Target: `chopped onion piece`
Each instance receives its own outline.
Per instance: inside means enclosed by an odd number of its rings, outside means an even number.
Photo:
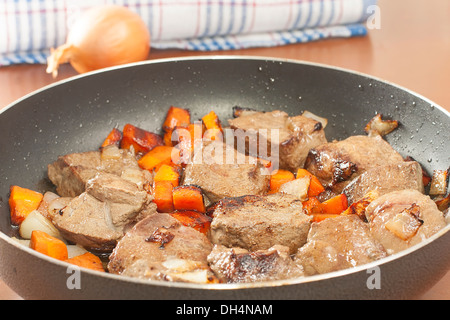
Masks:
[[[306,111],[303,112],[302,116],[313,119],[321,123],[323,130],[327,125],[328,121],[327,119],[316,115],[311,112],[306,110]]]
[[[311,179],[306,176],[302,178],[295,179],[286,183],[282,184],[279,191],[288,194],[292,195],[296,197],[300,200],[305,202],[308,198],[308,191]]]
[[[435,170],[433,171],[433,175],[431,181],[429,194],[433,196],[438,195],[445,195],[447,192],[447,186],[449,169],[446,170]]]
[[[176,275],[178,281],[180,280],[182,281],[196,283],[209,283],[211,282],[209,276],[208,270],[204,269],[202,270],[196,270],[188,272],[178,273]]]
[[[19,233],[22,238],[27,239],[31,239],[32,231],[37,230],[43,231],[51,236],[61,239],[63,239],[58,229],[54,226],[50,220],[46,218],[36,210],[34,210],[28,215],[22,223],[19,229]]]
[[[244,108],[237,106],[235,106],[232,108],[233,112],[233,118],[237,118],[238,117],[251,115],[258,112],[258,111],[255,110],[250,108]]]
[[[60,196],[52,192],[45,192],[43,198],[43,202],[45,202],[49,204],[51,202],[56,199],[60,197]]]
[[[140,188],[142,188],[145,182],[145,178],[144,173],[140,168],[125,168],[120,177],[131,182],[135,184]]]
[[[216,277],[211,277],[210,272],[199,262],[190,260],[174,258],[169,258],[161,264],[168,269],[166,275],[174,281],[180,281],[198,283],[213,283]]]
[[[67,206],[71,200],[71,198],[67,197],[59,197],[50,202],[48,205],[47,212],[48,210],[48,217],[52,218],[53,217],[57,214],[59,214],[59,211]]]
[[[365,132],[370,136],[374,136],[379,135],[384,136],[391,132],[397,128],[399,124],[398,121],[394,120],[383,120],[381,114],[377,114],[376,116],[371,119],[368,123],[365,128]]]
[[[417,232],[420,227],[424,222],[418,218],[419,214],[419,207],[414,204],[411,207],[404,210],[392,218],[385,224],[385,228],[394,234],[394,235],[403,240],[406,241],[412,238]]]
[[[168,259],[162,263],[163,266],[172,271],[179,272],[187,272],[196,270],[201,267],[200,263],[196,261],[174,258],[170,258]]]
[[[82,247],[78,245],[69,245],[67,246],[68,252],[68,258],[73,258],[73,257],[81,255],[89,251],[87,251],[87,250]]]
[[[101,153],[101,159],[104,160],[116,160],[121,159],[122,155],[119,148],[115,145],[109,145],[107,146],[102,148]]]

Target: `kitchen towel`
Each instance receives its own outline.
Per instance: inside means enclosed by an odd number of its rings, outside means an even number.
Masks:
[[[306,42],[335,37],[349,37],[366,35],[367,31],[365,22],[376,4],[377,0],[153,0],[0,0],[0,66],[21,63],[45,63],[51,47],[55,48],[64,43],[73,21],[85,10],[93,5],[108,4],[123,5],[140,15],[148,27],[151,35],[151,47],[161,49],[176,48],[186,50],[227,50],[276,46],[302,42]]]

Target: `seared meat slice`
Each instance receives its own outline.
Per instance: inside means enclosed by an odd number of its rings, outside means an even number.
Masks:
[[[446,225],[443,213],[439,211],[434,201],[428,196],[416,190],[401,190],[386,194],[374,200],[366,209],[366,216],[369,222],[370,230],[372,234],[386,249],[391,254],[403,250],[420,242],[436,233]]]
[[[368,225],[355,215],[344,215],[334,218],[329,218],[319,222],[312,223],[307,242],[304,246],[299,249],[295,257],[295,261],[303,266],[306,275],[321,274],[348,268],[369,263],[387,256],[386,252],[382,245],[371,236]]]
[[[135,225],[119,242],[110,257],[108,269],[111,273],[120,274],[132,277],[147,279],[173,281],[202,282],[206,283],[212,281],[212,275],[207,263],[207,257],[213,248],[206,236],[192,228],[183,226],[179,221],[168,214],[161,213],[147,217]]]
[[[321,183],[334,193],[339,194],[348,183],[353,179],[370,169],[379,166],[395,164],[403,162],[402,156],[390,146],[391,145],[380,136],[371,137],[365,136],[352,136],[344,140],[331,142],[311,149],[305,163],[305,168],[313,174],[317,176]]]
[[[86,192],[99,200],[108,204],[110,209],[111,223],[116,227],[123,227],[130,223],[130,221],[134,221],[136,217],[152,199],[147,192],[139,189],[136,185],[129,181],[112,174],[102,172],[96,175],[96,177],[88,181],[86,187]]]
[[[100,151],[90,151],[89,152],[68,154],[68,155],[61,156],[53,163],[48,165],[48,177],[56,187],[56,190],[59,195],[65,197],[74,197],[80,195],[85,189],[86,182],[97,174],[101,165]]]
[[[144,217],[156,213],[156,205],[151,202],[152,197],[148,195],[146,191],[142,191],[134,184],[115,175],[106,173],[98,173],[95,177],[88,181],[86,191],[71,200],[68,205],[59,210],[57,214],[52,214],[52,220],[55,226],[58,228],[65,238],[87,248],[99,251],[110,251],[115,247],[116,243],[124,234],[128,227]]]
[[[343,192],[347,197],[349,205],[359,200],[368,192],[372,190],[377,190],[379,195],[382,195],[393,191],[407,189],[415,189],[424,194],[424,189],[422,175],[422,168],[419,163],[412,161],[383,166],[379,166],[368,170],[350,182],[343,190]]]
[[[228,283],[237,283],[254,282],[286,279],[303,276],[302,268],[295,263],[289,254],[289,248],[281,245],[276,245],[266,250],[259,250],[254,252],[250,252],[244,249],[238,248],[230,248],[220,245],[215,245],[212,251],[208,257],[208,261],[211,268],[219,278]]]
[[[213,219],[210,228],[210,239],[213,244],[220,244],[229,247],[240,247],[252,251],[268,249],[276,244],[280,244],[288,247],[291,254],[306,242],[306,239],[310,226],[311,217],[305,214],[303,209],[302,202],[294,196],[280,193],[263,196],[252,195],[234,198],[224,198],[216,205],[213,213]]]
[[[215,202],[225,197],[234,197],[253,194],[264,194],[268,191],[270,179],[270,175],[266,174],[264,166],[254,158],[239,153],[231,146],[217,141],[204,143],[202,147],[195,151],[192,159],[186,166],[182,180],[182,184],[187,185],[196,185],[200,187],[211,202]]]
[[[86,193],[82,194],[72,199],[68,205],[59,211],[59,214],[54,214],[52,222],[66,239],[91,250],[102,252],[106,252],[113,249],[118,239],[123,236],[123,231],[114,227],[110,221],[109,208],[107,204]]]
[[[102,149],[101,151],[92,151],[80,153],[74,153],[61,156],[53,163],[48,165],[48,176],[55,186],[58,194],[64,197],[74,197],[79,195],[85,191],[85,186],[87,181],[95,176],[99,172],[105,172],[114,174],[120,176],[129,176],[131,171],[138,172],[141,176],[139,179],[135,178],[135,183],[141,184],[141,188],[145,183],[151,183],[151,174],[145,170],[141,170],[133,153],[128,150],[120,149],[116,146],[111,145]],[[139,175],[134,172],[134,176]]]
[[[303,167],[306,158],[310,149],[327,142],[321,123],[313,119],[301,116],[289,117],[287,113],[278,110],[270,112],[252,112],[244,113],[236,118],[228,120],[229,124],[231,128],[241,130],[247,135],[246,152],[256,156],[258,154],[252,154],[251,150],[259,150],[259,144],[266,144],[267,155],[272,162],[278,161],[279,168],[294,171],[299,168]],[[252,142],[257,141],[258,147],[248,145],[248,141]],[[271,150],[278,150],[279,156],[276,160],[277,155],[272,154]],[[274,142],[272,138],[276,139]]]

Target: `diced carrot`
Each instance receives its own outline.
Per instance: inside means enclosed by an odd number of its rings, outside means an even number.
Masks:
[[[212,111],[206,115],[202,118],[203,123],[205,126],[206,130],[205,134],[205,138],[207,138],[211,140],[222,140],[223,130],[221,123],[221,122],[217,115],[214,111]]]
[[[174,144],[172,140],[172,136],[173,132],[174,129],[167,129],[169,130],[165,131],[163,137],[164,145],[169,146],[174,146]]]
[[[307,212],[307,214],[311,214],[309,215],[323,213],[322,203],[315,197],[311,197],[306,201],[302,202],[303,206],[303,207]]]
[[[154,181],[156,182],[165,181],[169,181],[173,186],[174,187],[178,186],[179,184],[180,173],[177,167],[172,166],[164,164],[159,167],[159,168],[156,172],[154,177]]]
[[[120,146],[123,149],[130,149],[131,146],[133,146],[136,153],[146,153],[158,146],[164,145],[163,138],[159,135],[155,133],[147,131],[143,129],[137,127],[130,124],[126,124],[123,129],[123,137]]]
[[[450,168],[449,168],[445,170],[433,170],[433,174],[431,179],[429,193],[430,196],[439,196],[446,195],[447,193],[447,188],[449,177],[450,172]]]
[[[153,202],[157,205],[157,211],[162,213],[166,213],[174,211],[173,202],[173,189],[174,187],[170,181],[154,181],[153,192],[154,198]]]
[[[197,211],[201,213],[206,213],[206,208],[204,204],[204,200],[203,195],[201,188],[193,185],[184,185],[182,186],[178,186],[173,189],[173,199],[174,209],[179,211],[184,210],[192,210]]]
[[[195,144],[196,143],[201,142],[203,135],[204,131],[202,123],[196,122],[183,127],[176,127],[175,130],[177,132],[176,137],[177,135],[178,144],[185,144],[185,145],[190,147],[190,148],[192,152]],[[185,130],[187,131],[182,131],[180,130]]]
[[[37,230],[33,230],[32,232],[29,247],[39,252],[56,259],[61,260],[68,260],[68,250],[66,244],[61,240],[49,235],[43,231]]]
[[[170,214],[179,221],[185,226],[191,227],[204,234],[207,234],[211,224],[212,218],[206,215],[196,211],[192,211],[186,210],[188,211],[177,211]]]
[[[300,168],[297,172],[296,177],[297,178],[301,178],[306,176],[310,177],[311,180],[308,192],[308,196],[311,197],[315,197],[317,196],[321,193],[325,191],[325,189],[321,183],[316,176],[315,176],[305,169]]]
[[[331,218],[339,217],[341,215],[337,214],[319,213],[311,215],[313,216],[312,222],[320,222],[326,219]]]
[[[123,136],[121,131],[116,128],[113,128],[105,139],[101,147],[105,147],[111,145],[115,145],[118,147],[119,147]]]
[[[270,186],[269,193],[275,193],[279,192],[281,185],[287,182],[294,180],[295,178],[294,174],[288,170],[278,169],[276,172],[271,175],[270,180]]]
[[[102,262],[99,257],[89,252],[86,252],[86,253],[67,259],[66,262],[75,265],[97,271],[104,272],[105,272]]]
[[[332,214],[340,214],[345,211],[348,207],[348,202],[347,198],[345,194],[340,194],[338,195],[323,202],[322,201],[322,205],[323,213]]]
[[[10,192],[9,203],[10,209],[11,223],[15,225],[20,225],[23,221],[28,215],[30,213],[38,208],[43,198],[43,194],[35,191],[17,186],[10,186]]]
[[[147,153],[140,159],[138,161],[139,166],[143,169],[149,170],[150,171],[157,170],[160,166],[164,164],[171,165],[175,165],[179,163],[179,156],[180,158],[179,150],[173,147],[167,146],[158,146],[153,149]]]
[[[162,164],[156,172],[154,178],[153,189],[154,201],[157,205],[157,210],[160,212],[171,212],[174,210],[173,201],[173,188],[179,185],[180,172],[177,167],[172,166],[164,164]]]
[[[176,127],[174,130],[174,137],[176,141],[174,143],[175,147],[180,150],[181,163],[186,164],[188,163],[194,150],[194,147],[200,143],[201,143],[204,131],[202,123],[198,122],[199,123],[192,123],[184,127]]]
[[[163,124],[163,132],[167,132],[174,129],[175,127],[180,126],[186,126],[191,123],[190,122],[190,113],[188,109],[185,109],[177,107],[171,106],[167,112],[165,120]]]

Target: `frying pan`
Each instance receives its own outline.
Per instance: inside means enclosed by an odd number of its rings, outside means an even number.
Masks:
[[[336,272],[304,278],[249,284],[223,284],[205,285],[141,280],[84,270],[80,274],[81,285],[79,289],[68,286],[72,274],[67,263],[54,260],[17,243],[9,238],[17,233],[10,225],[8,204],[9,186],[15,184],[43,192],[53,189],[46,176],[46,166],[60,155],[97,149],[111,129],[129,123],[158,132],[168,107],[172,105],[190,109],[194,120],[214,109],[223,121],[231,117],[232,107],[237,105],[261,110],[281,109],[294,116],[306,109],[330,120],[325,132],[329,141],[363,133],[364,125],[377,113],[400,121],[401,126],[385,138],[404,156],[411,156],[422,164],[427,171],[447,168],[450,162],[448,148],[450,120],[449,113],[429,100],[403,88],[369,76],[337,68],[303,62],[252,57],[215,57],[191,58],[157,60],[117,67],[82,75],[48,86],[13,103],[0,113],[0,275],[7,285],[25,299],[291,299],[409,299],[421,295],[440,279],[450,267],[450,226],[414,247],[370,264]]]

